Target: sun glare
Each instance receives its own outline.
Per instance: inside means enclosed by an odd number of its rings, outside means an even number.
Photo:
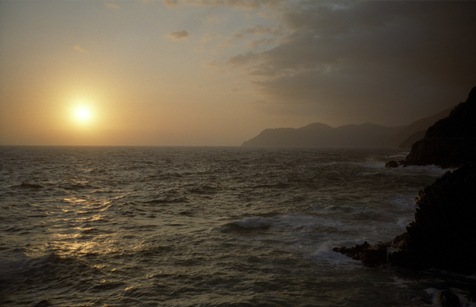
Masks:
[[[89,105],[85,104],[77,104],[73,109],[72,113],[74,121],[79,124],[84,125],[88,124],[92,121],[93,117],[93,113],[91,108]]]

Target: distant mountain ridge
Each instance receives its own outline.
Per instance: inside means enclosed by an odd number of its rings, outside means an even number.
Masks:
[[[240,146],[247,147],[317,148],[408,148],[424,134],[427,128],[440,119],[445,117],[450,113],[451,108],[431,116],[423,118],[414,122],[407,126],[390,127],[368,123],[358,125],[352,124],[334,128],[328,125],[321,123],[312,123],[300,128],[283,128],[265,129],[255,137],[245,142]]]

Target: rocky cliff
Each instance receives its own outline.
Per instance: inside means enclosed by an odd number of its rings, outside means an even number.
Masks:
[[[390,242],[374,244],[365,243],[357,246],[336,248],[333,250],[347,255],[357,260],[361,260],[366,266],[378,266],[384,264],[388,264],[417,269],[435,268],[469,274],[476,274],[476,227],[474,220],[476,213],[476,165],[466,165],[455,171],[446,173],[443,177],[436,180],[433,184],[421,191],[416,203],[417,207],[414,221],[407,228],[406,232],[396,237]]]
[[[476,161],[476,86],[471,91],[466,101],[456,106],[451,112],[449,116],[438,121],[426,131],[424,138],[414,143],[410,152],[405,161],[406,165],[426,165],[433,164],[445,167],[458,167],[464,163]]]
[[[423,139],[414,144],[410,153],[406,159],[406,163],[419,165],[434,164],[446,167],[460,167],[459,169],[449,172],[421,191],[416,202],[417,207],[414,220],[407,228],[406,232],[396,237],[390,242],[374,244],[365,243],[352,247],[342,247],[333,249],[361,261],[368,266],[378,266],[384,264],[388,264],[418,269],[435,268],[467,274],[476,274],[476,224],[474,219],[476,215],[476,89],[473,88],[468,97],[467,101],[458,105],[447,118],[440,120],[427,130]]]

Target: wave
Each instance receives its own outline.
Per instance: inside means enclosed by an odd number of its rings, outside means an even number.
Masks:
[[[347,256],[337,252],[333,251],[334,247],[342,245],[341,243],[330,241],[326,241],[320,245],[317,249],[311,256],[312,259],[319,262],[324,262],[340,269],[346,268],[349,269],[353,269],[357,267],[362,266],[361,262],[353,259]]]
[[[320,245],[316,251],[312,254],[312,258],[317,261],[321,262],[322,261],[334,266],[347,266],[351,267],[360,265],[360,262],[340,253],[333,251],[334,246],[338,246],[340,245],[334,242],[327,241]]]
[[[400,194],[398,195],[393,197],[390,201],[390,202],[398,207],[405,208],[414,208],[415,198],[416,193],[412,193],[410,194]]]
[[[436,177],[433,173],[446,171],[430,167],[384,168],[387,157],[365,152],[308,150],[304,151],[232,149],[116,148],[87,149],[66,148],[50,150],[35,149],[35,154],[5,155],[12,160],[3,159],[5,179],[0,183],[3,213],[0,219],[2,234],[6,239],[0,251],[0,305],[44,306],[49,305],[141,305],[226,304],[238,297],[246,304],[311,305],[321,301],[323,305],[380,305],[384,299],[391,305],[400,305],[386,295],[381,299],[380,294],[397,287],[366,269],[360,263],[333,251],[333,247],[350,246],[366,241],[373,242],[398,235],[413,217],[415,192]],[[430,287],[441,288],[431,280],[411,284],[420,291]],[[403,287],[394,296],[407,296],[416,291]]]
[[[434,288],[428,288],[424,290],[430,297],[433,306],[468,306],[475,307],[476,303],[469,298],[471,294],[461,289],[453,288],[450,290],[446,289],[442,290]]]
[[[218,189],[215,187],[208,185],[203,185],[201,186],[197,186],[189,189],[189,192],[193,194],[203,195],[207,195],[216,194]]]
[[[20,189],[40,189],[44,188],[43,186],[35,183],[23,182],[21,184],[17,185],[11,186],[11,188]]]
[[[150,200],[144,201],[144,203],[151,204],[172,204],[183,203],[187,203],[189,202],[187,198],[188,197],[165,197],[161,198],[155,198]]]
[[[91,184],[78,182],[79,183],[64,183],[60,185],[60,189],[61,188],[65,190],[73,190],[73,191],[89,189],[97,189],[100,187],[92,185]]]
[[[22,253],[18,254],[13,258],[0,258],[0,278],[2,282],[18,278],[24,276],[30,276],[38,274],[42,274],[45,272],[51,271],[52,267],[56,266],[61,263],[62,259],[53,252],[51,252],[44,255],[36,257],[29,257]]]
[[[239,220],[233,221],[222,226],[220,230],[226,232],[231,231],[241,231],[266,230],[271,227],[271,221],[265,217],[257,216],[253,216],[251,217],[247,217]]]

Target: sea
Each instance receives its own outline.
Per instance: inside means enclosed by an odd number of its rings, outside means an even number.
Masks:
[[[259,149],[233,147],[7,147],[0,147],[0,306],[357,306],[440,306],[438,294],[448,289],[460,297],[462,306],[476,306],[467,293],[476,288],[476,277],[434,270],[416,272],[394,267],[369,268],[331,249],[336,247],[388,241],[404,231],[413,218],[417,193],[447,171],[433,166],[384,168],[385,161],[402,159],[408,153],[392,149]]]

